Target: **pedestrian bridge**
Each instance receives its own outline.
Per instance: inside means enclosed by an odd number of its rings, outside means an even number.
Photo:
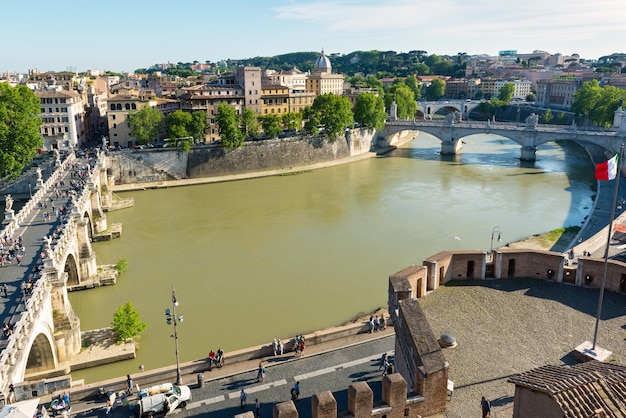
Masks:
[[[471,112],[480,105],[481,101],[479,100],[471,100],[455,100],[433,101],[418,101],[417,106],[416,117],[428,120],[432,120],[433,115],[443,110],[447,113],[451,113],[458,112],[463,120],[467,120]]]
[[[626,122],[622,123],[620,128],[608,130],[582,130],[575,126],[559,126],[538,124],[538,118],[529,117],[523,124],[497,122],[493,121],[481,122],[471,122],[459,119],[459,114],[450,113],[445,119],[441,120],[394,120],[390,118],[378,136],[378,146],[392,146],[401,143],[402,133],[409,131],[418,131],[428,133],[438,138],[441,142],[441,155],[454,155],[462,150],[463,138],[476,134],[494,134],[507,138],[519,144],[521,148],[520,159],[524,161],[535,161],[538,147],[543,144],[556,141],[582,141],[598,145],[612,152],[619,152],[620,144],[626,140]]]
[[[39,169],[37,173],[36,191],[16,214],[13,208],[13,200],[10,194],[5,194],[5,210],[0,239],[3,243],[5,252],[18,248],[18,238],[26,249],[17,265],[15,260],[5,264],[0,270],[1,280],[9,290],[8,298],[1,300],[2,321],[13,326],[13,333],[0,339],[0,393],[8,397],[8,386],[23,381],[68,373],[70,361],[81,349],[80,321],[73,311],[68,298],[67,287],[81,284],[97,275],[96,257],[91,245],[93,235],[108,229],[103,206],[102,184],[107,184],[106,161],[98,156],[89,160],[79,159],[71,152],[63,161],[58,155],[48,178],[44,180]]]

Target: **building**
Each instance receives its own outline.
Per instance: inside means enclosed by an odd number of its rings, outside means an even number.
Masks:
[[[108,104],[107,118],[109,134],[109,145],[116,147],[132,147],[136,145],[136,139],[131,135],[128,123],[128,117],[131,112],[136,112],[147,106],[158,108],[165,116],[179,108],[177,101],[173,100],[157,98],[149,99],[144,96],[120,94],[109,97]]]
[[[559,79],[541,80],[537,81],[536,98],[536,104],[541,106],[562,109],[566,110],[571,108],[571,106],[574,101],[574,95],[578,89],[583,85],[580,79],[567,78],[569,79]]]
[[[207,130],[206,141],[211,142],[220,139],[219,128],[216,122],[217,108],[220,103],[225,103],[233,107],[238,115],[243,112],[245,97],[243,87],[237,84],[229,83],[224,79],[219,79],[213,84],[203,84],[181,89],[183,94],[178,97],[180,104],[180,108],[185,111],[194,111],[203,110],[207,112]],[[261,91],[260,85],[258,90]]]
[[[289,89],[285,86],[277,84],[262,84],[261,111],[261,115],[275,114],[279,116],[289,112]]]
[[[306,81],[309,74],[301,71],[296,68],[294,68],[288,71],[274,72],[276,71],[268,70],[264,71],[263,78],[263,84],[279,84],[289,88],[290,92],[299,93],[306,92]]]
[[[469,93],[468,80],[464,79],[449,79],[445,85],[445,97],[452,99],[463,99],[469,97]]]
[[[262,86],[261,67],[237,67],[235,74],[235,78],[236,84],[240,85],[243,89],[244,95],[244,106],[251,108],[258,114],[261,114],[261,106]]]
[[[514,86],[513,98],[525,99],[527,95],[531,93],[531,82],[527,80],[516,80],[494,79],[481,79],[481,90],[484,98],[498,97],[501,88],[507,83],[512,83]]]
[[[556,418],[569,417],[573,418],[604,417],[626,417],[626,366],[610,363],[603,363],[592,360],[588,362],[571,366],[543,366],[512,377],[507,381],[515,384],[515,396],[513,414],[514,418],[538,417],[547,418]]]
[[[89,138],[85,127],[85,123],[89,123],[85,118],[85,106],[79,94],[75,92],[62,89],[56,90],[36,90],[35,93],[41,101],[41,112],[40,116],[42,123],[40,130],[44,140],[44,149],[51,150],[51,149],[70,150],[82,146]]]
[[[342,95],[343,89],[344,76],[341,74],[333,74],[330,60],[322,49],[320,57],[316,60],[313,73],[308,76],[306,82],[306,91],[314,93],[317,96],[329,93],[337,95]]]

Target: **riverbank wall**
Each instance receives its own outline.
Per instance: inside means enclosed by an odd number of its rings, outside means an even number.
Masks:
[[[176,148],[133,150],[109,153],[109,171],[115,183],[113,191],[132,190],[212,182],[201,179],[218,178],[223,182],[225,176],[236,176],[232,179],[257,177],[279,174],[351,162],[357,159],[376,155],[376,130],[354,129],[345,132],[344,136],[333,141],[321,136],[305,136],[246,142],[240,147],[229,150],[218,144],[195,146],[188,153]],[[131,187],[119,187],[130,184],[134,185]],[[193,182],[179,180],[198,180]]]

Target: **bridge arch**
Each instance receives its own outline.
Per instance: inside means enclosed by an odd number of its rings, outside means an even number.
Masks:
[[[87,209],[83,215],[83,219],[86,223],[86,224],[88,239],[91,243],[93,241],[94,227],[94,226],[91,220],[91,216],[88,210],[87,212]]]
[[[29,352],[25,373],[26,375],[40,372],[42,371],[55,369],[57,363],[54,348],[53,350],[53,345],[48,336],[44,333],[39,333],[34,339]]]
[[[64,267],[64,271],[67,275],[67,280],[66,285],[71,286],[80,284],[80,278],[77,263],[72,253],[69,253],[65,260]]]

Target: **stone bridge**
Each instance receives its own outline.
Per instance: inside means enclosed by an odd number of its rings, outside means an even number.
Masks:
[[[13,325],[13,333],[0,341],[0,393],[8,397],[8,385],[24,381],[65,374],[69,372],[70,361],[81,349],[80,321],[73,311],[68,298],[67,286],[79,284],[94,277],[97,273],[96,257],[91,245],[92,236],[108,228],[103,208],[102,196],[110,197],[109,193],[101,194],[101,184],[107,184],[105,160],[97,157],[89,161],[76,158],[72,152],[63,161],[57,156],[54,170],[44,182],[39,170],[35,193],[16,214],[12,207],[12,198],[5,196],[6,211],[0,238],[4,244],[4,249],[12,248],[20,236],[26,250],[21,259],[21,264],[10,263],[2,268],[2,281],[9,289],[8,301],[2,303],[3,322]],[[48,216],[42,216],[48,205],[57,205]],[[76,179],[77,170],[82,171],[82,179]],[[69,184],[74,181],[73,191],[69,191]],[[56,213],[59,206],[64,208],[62,213]],[[62,180],[66,186],[58,186]]]
[[[482,101],[479,100],[447,100],[443,101],[417,101],[417,108],[416,117],[427,120],[431,120],[433,115],[444,109],[446,113],[451,113],[458,112],[463,120],[467,120],[471,111],[478,107]]]
[[[413,120],[388,120],[384,129],[379,133],[378,140],[379,146],[388,146],[399,145],[403,140],[403,135],[408,131],[415,131],[426,132],[441,140],[441,155],[453,155],[460,152],[463,144],[462,138],[477,134],[490,134],[499,135],[518,143],[521,147],[520,159],[524,161],[535,161],[537,149],[542,144],[555,141],[582,141],[598,145],[612,152],[618,152],[621,143],[626,140],[626,117],[621,116],[622,122],[618,127],[610,130],[581,130],[574,126],[560,126],[539,124],[537,119],[530,118],[523,124],[495,122],[496,121],[478,122],[461,121],[458,115],[450,114],[443,120],[438,121],[411,119]]]

